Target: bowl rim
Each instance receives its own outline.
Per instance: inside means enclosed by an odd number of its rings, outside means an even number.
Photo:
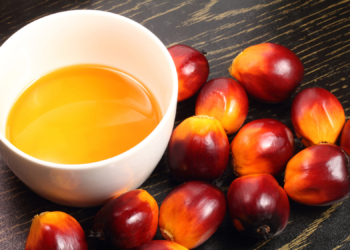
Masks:
[[[98,168],[118,162],[120,162],[134,154],[157,136],[164,128],[169,119],[171,119],[172,113],[174,109],[176,110],[178,90],[178,81],[176,68],[171,56],[166,47],[155,34],[145,27],[137,22],[121,15],[105,11],[97,10],[69,10],[65,11],[59,12],[42,17],[24,26],[9,37],[0,48],[0,51],[17,36],[24,32],[27,28],[42,22],[46,22],[48,19],[65,18],[71,15],[92,15],[109,17],[109,18],[122,20],[126,22],[130,25],[136,26],[150,37],[163,53],[171,69],[173,86],[172,87],[171,98],[168,106],[161,120],[154,130],[144,139],[139,143],[130,149],[120,154],[110,158],[96,162],[80,164],[66,164],[54,163],[38,159],[23,152],[17,148],[0,132],[0,141],[4,143],[11,151],[23,158],[35,164],[45,167],[56,169],[78,170],[87,169]]]

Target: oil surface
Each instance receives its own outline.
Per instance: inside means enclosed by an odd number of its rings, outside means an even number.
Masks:
[[[20,150],[36,158],[50,162],[65,164],[79,164],[95,162],[110,158],[122,153],[135,146],[150,134],[160,121],[160,112],[158,104],[152,94],[141,83],[130,76],[118,70],[98,65],[75,65],[56,70],[41,77],[26,89],[19,97],[13,106],[8,117],[6,131],[7,139]]]

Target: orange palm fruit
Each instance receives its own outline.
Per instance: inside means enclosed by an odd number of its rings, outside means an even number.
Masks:
[[[349,156],[350,154],[350,121],[349,119],[345,124],[344,128],[343,128],[341,136],[340,146]]]
[[[188,249],[180,245],[175,242],[166,240],[153,240],[142,245],[135,250],[188,250]]]
[[[350,182],[349,177],[350,165],[348,156],[340,147],[330,144],[319,144],[305,149],[297,154],[288,162],[285,173],[285,180],[284,189],[290,198],[299,203],[316,206],[323,205],[330,205],[338,202],[346,198],[350,192]]]
[[[207,240],[217,229],[219,227],[225,216],[226,210],[226,201],[223,192],[217,187],[209,183],[198,181],[189,181],[173,189],[165,198],[160,208],[159,226],[161,233],[165,239],[173,241],[189,249],[195,248]]]
[[[248,107],[249,105],[248,98],[244,89],[239,83],[230,78],[224,77],[213,79],[204,84],[200,91],[196,101],[195,112],[196,115],[206,115],[214,118],[221,122],[227,134],[231,134],[237,131],[241,127],[245,120],[248,112]]]
[[[337,98],[331,93],[325,89],[317,87],[314,87],[305,89],[299,93],[297,95],[293,101],[291,111],[291,118],[294,129],[297,136],[302,138],[302,143],[307,147],[317,144],[321,142],[336,143],[339,136],[345,123],[345,115],[343,107]]]
[[[186,119],[176,127],[171,136],[168,147],[168,165],[171,172],[175,178],[181,181],[196,180],[213,181],[222,175],[227,166],[229,158],[229,143],[228,138],[220,122],[213,118],[205,116],[195,116]]]
[[[290,207],[288,197],[284,190],[270,174],[256,174],[239,177],[232,182],[229,188],[227,195],[228,204],[231,220],[236,229],[240,232],[255,237],[268,239],[281,233],[287,225],[290,212]]]
[[[178,102],[187,99],[196,93],[199,89],[206,81],[209,75],[209,64],[206,58],[202,53],[191,47],[183,44],[179,44],[168,48],[168,50],[175,64],[178,77]]]
[[[118,196],[106,203],[96,215],[94,221],[93,234],[103,240],[105,239],[113,244],[119,249],[131,249],[139,246],[153,239],[156,233],[158,225],[158,219],[159,211],[157,202],[155,200],[147,191],[138,189],[137,190],[133,190]]]
[[[302,81],[304,77],[304,69],[301,61],[293,52],[284,46],[272,43],[263,43],[248,47],[234,59],[229,69],[229,73],[242,84],[245,89],[250,96],[257,100],[269,103],[278,103],[284,101],[289,98],[296,88]]]
[[[241,128],[231,143],[231,165],[235,174],[239,176],[254,174],[260,174],[264,173],[273,175],[275,176],[283,172],[287,163],[294,153],[294,140],[293,135],[289,128],[281,122],[273,119],[259,119],[248,123]]]
[[[45,212],[35,216],[32,222],[25,246],[25,250],[60,250],[65,249],[84,250],[88,249],[85,235],[83,230],[79,223],[71,216],[63,212],[56,211],[54,212]]]

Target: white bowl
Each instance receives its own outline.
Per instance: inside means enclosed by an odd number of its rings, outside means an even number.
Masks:
[[[110,197],[139,187],[150,175],[160,160],[167,146],[173,128],[176,110],[177,96],[177,78],[176,69],[168,50],[157,37],[143,26],[129,19],[119,15],[101,11],[89,10],[75,10],[50,15],[37,20],[25,26],[9,38],[0,48],[0,153],[14,174],[32,190],[38,194],[54,202],[65,205],[83,207],[99,205],[107,201]],[[154,95],[158,102],[163,116],[162,120],[152,133],[140,143],[124,153],[103,161],[87,164],[72,165],[51,163],[34,158],[24,153],[12,145],[5,137],[6,122],[10,110],[16,99],[25,88],[37,78],[55,69],[70,65],[89,63],[114,67],[128,73],[143,82]]]

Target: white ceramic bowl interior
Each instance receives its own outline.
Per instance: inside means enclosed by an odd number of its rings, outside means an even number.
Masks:
[[[32,190],[42,196],[59,204],[84,207],[103,204],[106,200],[113,196],[138,187],[147,179],[154,169],[165,151],[173,128],[176,109],[177,95],[177,80],[176,69],[169,53],[166,48],[156,36],[141,25],[125,17],[106,12],[90,10],[74,10],[55,14],[41,18],[25,26],[9,38],[0,48],[0,153],[12,171]],[[55,69],[70,65],[89,63],[104,65],[116,68],[128,73],[138,79],[148,87],[158,101],[163,117],[160,123],[152,133],[138,145],[122,154],[106,160],[94,163],[75,165],[54,164],[36,159],[22,152],[13,146],[5,137],[7,117],[11,108],[15,101],[24,89],[37,78]]]

